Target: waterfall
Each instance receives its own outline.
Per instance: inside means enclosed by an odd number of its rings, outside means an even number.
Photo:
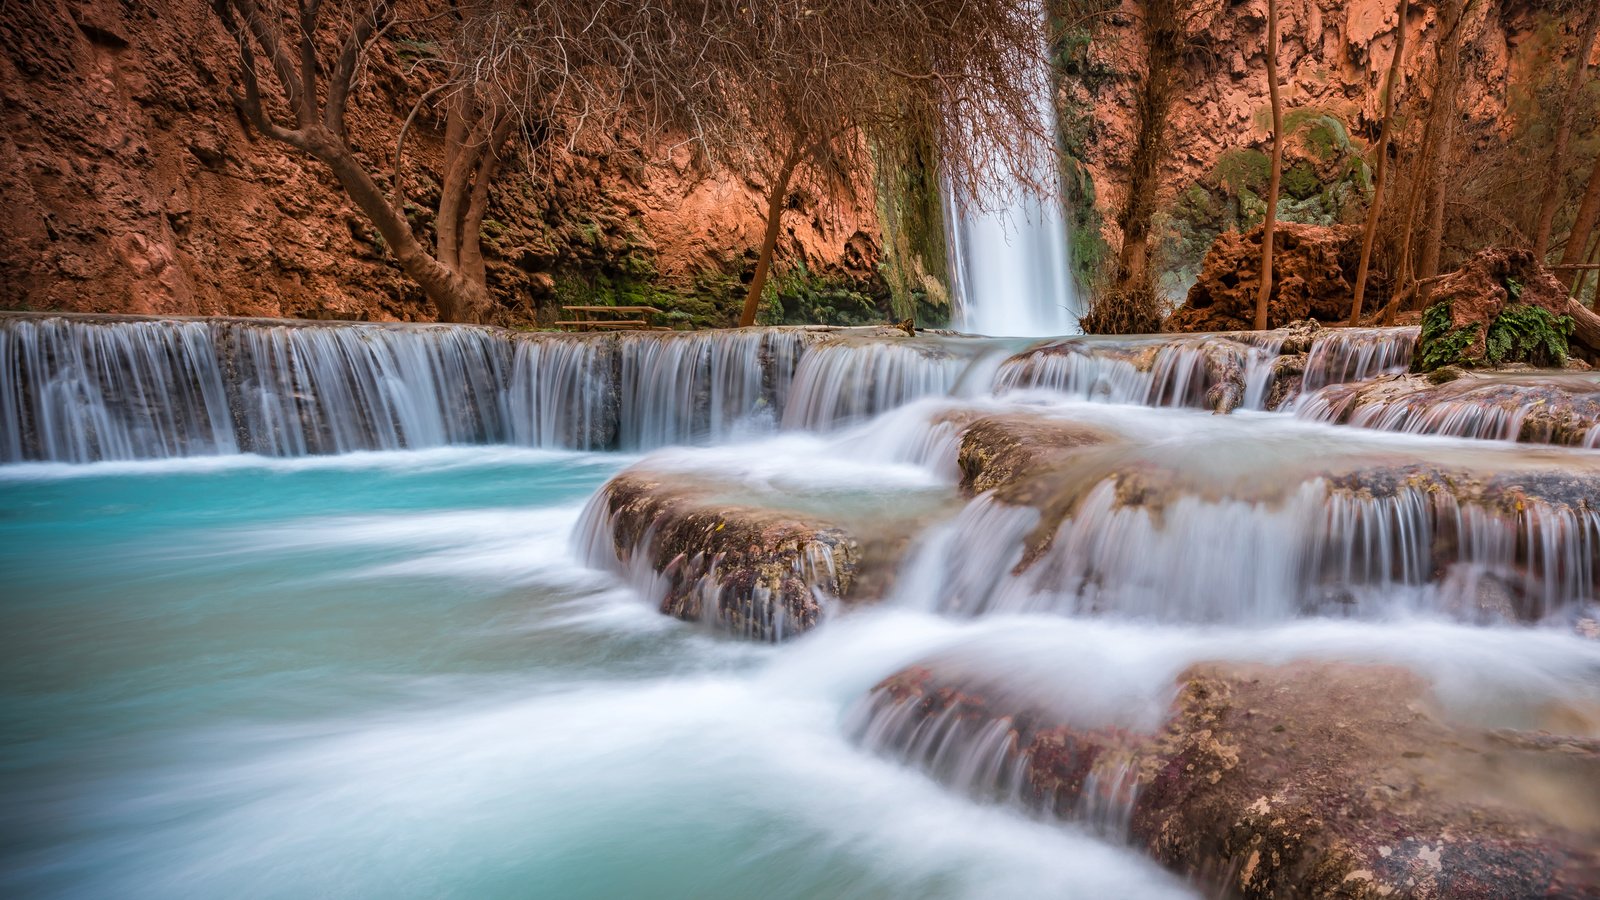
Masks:
[[[368,450],[391,450],[506,441],[508,434],[504,390],[508,347],[487,330],[465,327],[385,328],[329,328],[218,323],[219,341],[236,347],[232,388],[238,395],[239,424],[247,439],[245,449],[265,455],[288,456]]]
[[[1377,383],[1335,384],[1319,389],[1296,404],[1295,413],[1300,418],[1378,430],[1453,436],[1465,438],[1594,447],[1600,423],[1600,379],[1590,374],[1566,374],[1529,377],[1518,374],[1471,374],[1434,386],[1417,377]]]
[[[782,422],[786,428],[826,429],[879,414],[923,396],[949,394],[970,360],[927,344],[825,343],[808,351],[799,365]]]
[[[1221,411],[1265,408],[1282,342],[1280,336],[1192,335],[1123,339],[1065,338],[1018,350],[1016,341],[966,338],[886,336],[865,331],[786,329],[595,335],[521,333],[476,326],[341,324],[222,319],[194,321],[7,315],[0,322],[0,462],[43,460],[79,462],[237,453],[290,456],[493,443],[552,448],[644,450],[668,445],[716,442],[779,429],[827,430],[875,416],[924,397],[1046,391],[1076,399]],[[1320,339],[1312,351],[1315,382],[1329,384],[1403,367],[1412,330],[1343,330]],[[1322,417],[1335,395],[1303,403],[1302,416]],[[1585,430],[1566,443],[1595,439]]]
[[[1364,380],[1383,374],[1397,374],[1405,371],[1410,364],[1418,333],[1417,328],[1342,328],[1321,333],[1314,341],[1307,360],[1302,390],[1309,393],[1326,385]]]
[[[1078,399],[1166,407],[1207,408],[1226,412],[1237,407],[1262,409],[1271,383],[1271,362],[1277,357],[1276,347],[1258,347],[1225,338],[1208,336],[1177,336],[1169,338],[1139,338],[1128,340],[1076,338],[1053,342],[1016,354],[1001,365],[994,380],[997,393],[1021,390],[1050,390]]]
[[[943,191],[952,287],[956,303],[955,326],[965,331],[988,335],[1049,336],[1080,333],[1078,322],[1085,310],[1071,275],[1070,241],[1057,162],[1052,154],[1031,163],[1031,179],[1007,176],[982,196],[965,196],[947,180]],[[1040,74],[1034,102],[1040,124],[1047,135],[1057,135],[1052,78]]]
[[[203,322],[148,321],[93,326],[58,318],[32,319],[16,317],[0,323],[0,463],[39,459],[73,462],[137,459],[238,452],[232,422],[209,326]]]
[[[796,332],[774,331],[696,332],[666,339],[646,334],[620,336],[620,412],[619,443],[623,449],[640,449],[726,438],[742,430],[769,430],[777,425],[804,337]]]
[[[1340,487],[1319,478],[1307,480],[1276,501],[1180,494],[1153,508],[1127,503],[1119,479],[1112,477],[1090,490],[1040,547],[1037,510],[981,496],[965,508],[945,535],[936,607],[955,616],[1045,611],[1071,615],[1100,613],[1177,622],[1257,623],[1289,620],[1312,612],[1376,616],[1401,611],[1446,613],[1471,620],[1538,620],[1579,610],[1600,592],[1600,511],[1530,499],[1507,504],[1459,498],[1424,483],[1383,493],[1381,477]]]
[[[553,336],[517,341],[507,399],[510,421],[510,436],[512,443],[528,446],[598,450],[616,445],[618,424],[618,399],[612,374],[616,361],[617,347],[616,340]]]

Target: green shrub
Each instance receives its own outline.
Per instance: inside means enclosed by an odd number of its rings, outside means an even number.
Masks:
[[[1424,313],[1413,371],[1426,373],[1448,366],[1496,366],[1514,362],[1550,367],[1563,365],[1568,355],[1568,340],[1574,330],[1574,322],[1569,316],[1557,316],[1540,307],[1515,303],[1505,306],[1489,327],[1484,339],[1484,357],[1479,359],[1467,355],[1477,336],[1481,324],[1473,323],[1456,328],[1451,327],[1451,304],[1446,301],[1431,305]],[[1521,293],[1507,284],[1514,297]]]

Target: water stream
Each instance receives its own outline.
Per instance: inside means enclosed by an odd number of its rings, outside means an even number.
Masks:
[[[1041,809],[1023,796],[1008,728],[921,720],[871,689],[909,664],[931,659],[1022,692],[1091,727],[1150,727],[1169,705],[1174,676],[1193,661],[1326,659],[1403,664],[1430,682],[1453,720],[1597,736],[1600,723],[1570,711],[1600,709],[1600,645],[1573,629],[1600,597],[1600,515],[1557,489],[1600,466],[1596,451],[1351,428],[1263,410],[1276,349],[1219,337],[1163,341],[902,339],[798,330],[592,340],[467,328],[115,322],[15,317],[0,321],[0,891],[18,897],[531,897],[796,898],[1193,897],[1205,895],[1126,844],[1130,781],[1109,772],[1073,810]],[[622,471],[703,489],[725,507],[820,518],[897,549],[868,597],[822,597],[822,624],[775,644],[660,615],[657,574],[594,550],[599,491]],[[1081,449],[1060,485],[1078,498],[1031,565],[1020,566],[1042,514],[993,494],[962,496],[959,428],[981,416],[1092,429],[1106,442]],[[1319,388],[1397,365],[1389,334],[1323,347]],[[1136,476],[1154,488],[1142,507],[1114,503],[1114,487]],[[1473,487],[1450,492],[1404,468],[1422,461]],[[1505,484],[1544,493],[1503,505]]]

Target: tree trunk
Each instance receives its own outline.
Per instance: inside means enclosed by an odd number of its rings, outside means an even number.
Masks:
[[[1376,149],[1377,157],[1372,196],[1365,226],[1355,285],[1350,325],[1359,325],[1373,248],[1383,206],[1388,164],[1388,149],[1393,127],[1393,106],[1403,62],[1407,30],[1409,0],[1400,0],[1396,43],[1393,57],[1385,79],[1381,130]]]
[[[803,154],[803,144],[797,141],[785,160],[769,189],[766,226],[754,274],[750,283],[738,327],[749,327],[755,324],[760,300],[769,272],[779,232],[781,217],[790,182]]]
[[[1600,217],[1600,153],[1597,153],[1580,205],[1560,261],[1564,265],[1572,265],[1582,261],[1585,249]],[[1576,282],[1576,272],[1569,270],[1560,276],[1570,289]]]
[[[470,308],[479,295],[462,275],[431,256],[416,238],[407,221],[392,205],[364,167],[337,137],[319,128],[307,129],[306,150],[327,165],[350,197],[374,225],[403,270],[419,285],[435,306],[441,321],[455,321],[463,308]]]
[[[1541,195],[1536,223],[1533,250],[1535,257],[1543,264],[1547,255],[1555,216],[1564,192],[1566,158],[1576,110],[1596,32],[1600,27],[1600,2],[1592,2],[1580,33],[1572,71],[1558,113],[1558,121],[1552,144],[1548,169]]]
[[[1572,296],[1580,301],[1583,293],[1590,270],[1575,270],[1576,278],[1571,287]],[[1593,243],[1585,260],[1586,265],[1593,266],[1600,257],[1600,239]],[[1597,299],[1590,304],[1592,308],[1600,308],[1600,289],[1597,289],[1596,295]]]
[[[1438,83],[1429,111],[1435,145],[1427,171],[1427,221],[1415,275],[1420,282],[1438,274],[1441,252],[1447,183],[1443,173],[1450,166],[1460,77],[1462,37],[1464,33],[1465,0],[1448,0],[1440,7],[1441,23]],[[1426,302],[1426,291],[1419,291],[1419,298]]]
[[[1261,270],[1254,325],[1256,330],[1266,330],[1268,323],[1268,303],[1272,288],[1273,246],[1277,204],[1280,186],[1283,139],[1281,100],[1278,81],[1277,54],[1278,32],[1278,0],[1268,0],[1266,63],[1269,85],[1273,138],[1266,212],[1264,225]]]
[[[1117,287],[1124,291],[1149,283],[1149,238],[1159,185],[1159,168],[1166,151],[1167,117],[1185,36],[1177,15],[1176,0],[1153,0],[1145,5],[1144,34],[1147,74],[1137,99],[1138,129],[1134,151],[1128,169],[1128,193],[1117,220],[1122,233],[1122,242],[1118,255]]]
[[[1594,354],[1600,354],[1600,314],[1585,307],[1575,299],[1570,299],[1567,311],[1574,321],[1574,336],[1577,341],[1585,346]]]

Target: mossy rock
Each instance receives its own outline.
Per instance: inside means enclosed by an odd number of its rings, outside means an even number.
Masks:
[[[1566,362],[1575,323],[1565,312],[1566,298],[1564,287],[1527,252],[1491,249],[1480,251],[1458,271],[1450,274],[1433,289],[1434,302],[1425,310],[1412,371],[1426,373],[1448,366],[1479,368],[1522,363],[1544,367],[1560,367]]]

